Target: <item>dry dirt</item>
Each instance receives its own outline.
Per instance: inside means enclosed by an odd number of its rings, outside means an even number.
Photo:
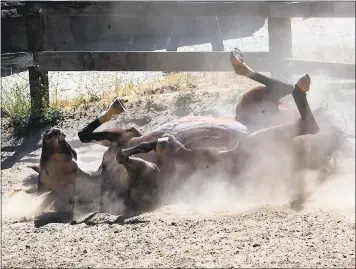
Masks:
[[[125,221],[120,224],[113,223],[115,216],[101,214],[85,224],[74,225],[66,224],[50,224],[38,229],[34,228],[31,218],[39,199],[22,191],[12,194],[18,189],[30,188],[35,183],[27,179],[25,188],[22,182],[25,178],[35,174],[26,166],[38,162],[41,132],[28,138],[16,149],[17,155],[9,150],[2,155],[2,162],[9,166],[2,170],[2,267],[117,267],[255,267],[324,267],[355,268],[355,192],[354,159],[342,161],[339,174],[323,185],[315,188],[304,209],[298,212],[289,209],[282,187],[269,192],[262,186],[244,194],[236,192],[217,180],[192,199],[182,194],[173,204]],[[127,97],[127,112],[104,126],[136,126],[142,130],[149,130],[171,119],[187,114],[233,116],[235,104],[243,89],[256,85],[242,78],[224,74],[197,75],[193,83],[184,81],[174,87],[160,87],[141,97]],[[79,109],[68,114],[66,121],[61,124],[71,145],[78,151],[79,165],[85,170],[94,170],[99,165],[104,147],[79,143],[76,131],[97,116],[104,107],[96,104],[87,109]],[[354,84],[350,89],[341,82],[332,86],[325,78],[314,78],[310,102],[314,109],[323,102],[325,94],[336,89],[347,99],[354,98]],[[354,119],[354,102],[344,100],[336,109],[342,113],[352,131]],[[14,140],[9,136],[3,136],[3,146],[14,145]],[[177,100],[181,101],[183,109],[179,110]]]

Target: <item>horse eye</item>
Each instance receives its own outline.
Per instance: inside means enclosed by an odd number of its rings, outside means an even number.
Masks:
[[[263,111],[262,109],[262,113],[265,113],[264,109]]]

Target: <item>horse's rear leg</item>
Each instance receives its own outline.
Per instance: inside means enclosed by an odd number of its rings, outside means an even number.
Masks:
[[[297,136],[312,134],[319,132],[319,128],[312,113],[307,100],[305,93],[309,91],[310,83],[310,79],[309,75],[305,75],[299,79],[293,91],[292,95],[294,99],[300,114],[300,119],[295,123],[276,126],[271,127],[259,130],[250,134],[243,142],[242,145],[247,147],[244,149],[247,149],[251,146],[263,146],[263,144],[270,144],[275,143],[281,141],[287,141]]]
[[[110,140],[115,140],[116,138],[114,134],[110,134],[107,132],[98,132],[94,133],[95,129],[96,129],[103,124],[109,121],[110,121],[111,117],[115,115],[118,115],[125,111],[125,108],[123,104],[120,99],[121,98],[116,98],[110,105],[108,109],[104,112],[101,115],[78,132],[78,134],[79,138],[82,143],[94,142],[98,142],[107,140],[112,141]]]
[[[239,153],[244,154],[249,154],[254,148],[257,149],[272,146],[269,150],[274,148],[274,144],[278,146],[281,143],[287,145],[295,145],[295,139],[298,137],[309,134],[315,134],[319,132],[319,128],[312,113],[305,94],[309,91],[310,83],[310,77],[306,75],[299,79],[293,91],[292,95],[300,114],[300,120],[294,123],[262,129],[251,134],[243,140],[241,142],[239,146]],[[295,198],[291,203],[291,207],[295,209],[300,209],[307,196],[304,189],[304,183],[296,173],[293,176],[292,181]],[[291,148],[296,157],[296,161],[295,172],[301,172],[301,162],[305,156],[304,151],[298,151],[298,148],[292,147]]]
[[[257,72],[256,72],[245,63],[243,62],[243,58],[241,52],[237,50],[230,53],[230,61],[233,67],[236,74],[249,78],[266,86],[263,89],[263,101],[270,101],[278,103],[279,100],[285,96],[292,93],[293,89],[294,89],[293,85],[288,84],[276,79],[269,78]]]
[[[154,151],[159,154],[167,153],[170,155],[176,155],[176,153],[182,156],[191,152],[172,135],[167,135],[149,142],[142,142],[132,147],[124,149],[119,154],[120,158],[127,158],[134,154],[143,153],[147,153],[151,151]]]

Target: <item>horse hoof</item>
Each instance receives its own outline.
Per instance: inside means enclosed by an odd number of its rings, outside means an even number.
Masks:
[[[236,49],[234,49],[230,54],[230,61],[233,67],[236,74],[248,77],[251,77],[254,73],[254,71],[245,64],[243,60],[243,56],[240,50]]]
[[[162,137],[157,140],[156,152],[159,154],[161,154],[165,152],[167,148],[167,146],[169,142],[169,137]]]
[[[302,92],[308,92],[310,88],[311,80],[309,75],[307,74],[306,74],[303,76],[298,80],[297,84],[299,88]]]
[[[115,113],[117,115],[123,112],[125,112],[126,109],[123,103],[119,97],[117,97],[110,106],[109,110],[110,109],[112,109]]]

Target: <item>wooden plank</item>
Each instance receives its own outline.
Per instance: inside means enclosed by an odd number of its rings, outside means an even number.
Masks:
[[[8,69],[15,68],[19,69],[28,68],[34,66],[34,64],[33,53],[28,52],[25,52],[21,53],[14,53],[2,54],[1,57],[1,68],[4,69]]]
[[[17,9],[15,8],[11,9],[1,10],[1,17],[2,19],[7,18],[11,18],[22,17],[22,14],[18,13]]]
[[[62,1],[53,3],[41,2],[33,4],[32,9],[35,13],[38,9],[45,15],[69,14],[73,16],[135,16],[139,17],[146,16],[204,16],[227,16],[244,15],[248,14],[252,16],[262,16],[267,13],[269,13],[269,8],[266,2],[245,1],[233,2],[186,2],[164,1],[124,1],[78,2],[67,1],[67,2]]]
[[[135,52],[40,52],[34,54],[35,63],[41,70],[56,71],[149,71],[166,71],[175,72],[184,71],[188,72],[201,71],[224,71],[233,71],[229,61],[229,52],[147,52],[137,51]],[[252,67],[256,67],[262,70],[267,71],[269,67],[266,63],[267,52],[245,52],[244,56],[246,60]]]
[[[43,70],[48,71],[167,71],[218,71],[227,72],[232,71],[229,61],[229,52],[36,52],[33,58],[31,53],[21,53],[2,55],[2,68],[12,68],[19,69],[37,65]],[[283,60],[282,65],[287,66],[290,73],[299,74],[308,73],[311,75],[324,75],[343,78],[355,79],[355,65],[352,64],[312,61],[288,58]],[[275,65],[272,66],[266,52],[244,52],[244,57],[246,62],[257,71],[264,72],[270,72]]]
[[[32,2],[31,12],[36,12],[40,10],[45,15],[59,15],[61,14],[73,16],[165,16],[258,16],[267,17],[271,16],[276,17],[355,17],[355,2],[346,2],[309,1],[293,3],[287,2],[244,1],[208,1],[190,1],[186,2],[166,1],[108,1],[94,2],[82,1],[78,2],[66,1],[59,1],[57,2]]]
[[[167,40],[171,33],[172,23],[172,17],[118,17],[114,18],[101,16],[95,19],[89,16],[85,17],[81,16],[45,16],[46,29],[44,50],[49,51],[116,51],[149,51],[165,49]],[[25,17],[19,18],[9,18],[1,20],[1,26],[2,36],[1,47],[2,53],[21,52],[27,51],[27,46],[25,22]],[[220,27],[224,40],[229,39],[241,38],[252,35],[256,31],[264,25],[265,19],[261,17],[219,17]],[[209,43],[212,39],[202,34],[200,30],[202,25],[201,25],[197,28],[190,32],[190,36],[181,39],[181,45],[187,46],[205,43]]]
[[[19,17],[23,16],[24,6],[26,5],[22,2],[12,1],[1,1],[1,18],[15,17]]]
[[[26,28],[25,17],[14,17],[9,18],[1,19],[1,53],[23,52],[27,51],[28,45],[27,46]]]
[[[138,52],[42,52],[34,53],[34,61],[42,70],[53,71],[145,71],[196,72],[230,72],[232,69],[229,60],[229,52],[144,52],[140,51]],[[299,74],[308,73],[311,75],[326,75],[334,77],[355,79],[355,65],[351,64],[322,62],[318,61],[295,60],[291,59],[284,59],[280,64],[288,67],[289,74],[295,73]],[[257,71],[262,72],[273,72],[277,64],[272,64],[267,52],[243,52],[246,63]]]
[[[355,64],[335,63],[331,62],[311,61],[295,59],[285,59],[285,65],[289,65],[289,70],[295,74],[303,74],[307,73],[312,76],[327,76],[347,79],[351,79],[355,80]]]
[[[24,68],[1,68],[1,77],[4,77],[13,75],[19,73],[24,72],[28,70],[28,67]]]

